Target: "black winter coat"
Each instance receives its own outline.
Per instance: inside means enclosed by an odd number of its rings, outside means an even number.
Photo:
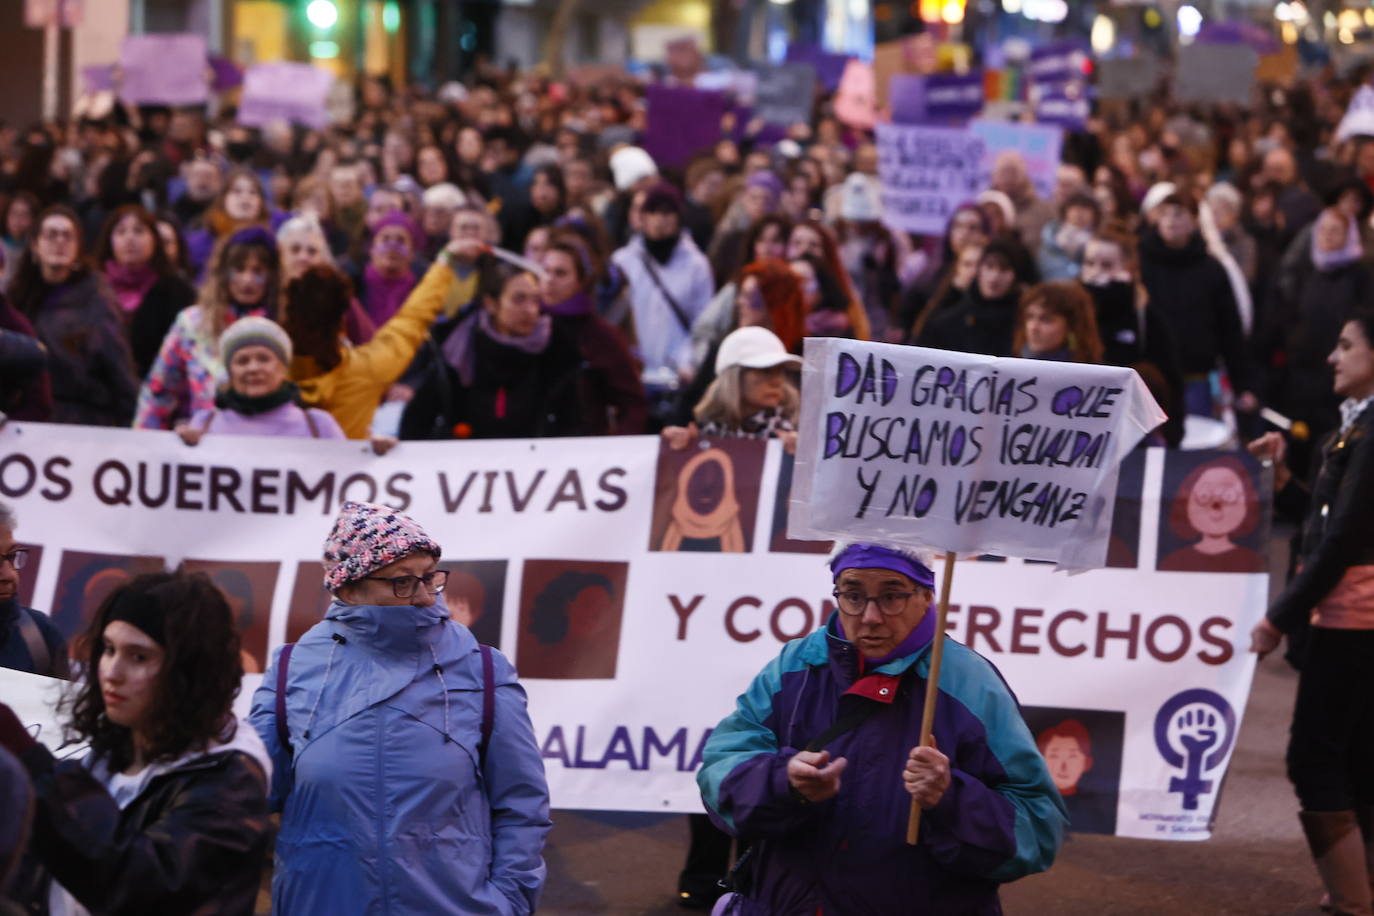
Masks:
[[[535,438],[585,434],[579,401],[579,386],[583,362],[575,340],[561,324],[555,322],[545,351],[534,355],[495,341],[478,329],[473,330],[475,369],[472,385],[464,386],[456,370],[440,358],[433,361],[404,413],[400,430],[402,439],[453,439],[455,425],[464,423],[470,430],[469,438]],[[475,321],[478,314],[471,312],[464,320]]]
[[[1178,349],[1170,329],[1152,305],[1138,311],[1136,307],[1136,287],[1134,283],[1116,282],[1103,286],[1085,286],[1093,300],[1100,339],[1104,347],[1102,362],[1106,365],[1140,368],[1140,363],[1149,363],[1158,371],[1168,389],[1165,398],[1152,390],[1168,417],[1162,429],[1166,442],[1176,448],[1182,440],[1184,429],[1184,387],[1182,373],[1178,363]]]
[[[42,744],[33,746],[22,758],[35,787],[36,803],[29,862],[16,898],[27,902],[30,913],[46,914],[48,878],[55,879],[96,916],[249,916],[253,913],[271,830],[265,776],[257,762],[236,749],[200,756],[151,779],[140,795],[121,811],[103,785],[78,760],[57,761]]]
[[[983,297],[975,280],[956,306],[941,309],[928,320],[917,341],[918,346],[1000,357],[1012,356],[1011,351],[1020,294],[1019,287],[999,299],[988,300]]]
[[[1227,274],[1221,264],[1207,252],[1201,236],[1196,233],[1185,247],[1178,249],[1167,246],[1155,230],[1149,229],[1142,240],[1140,250],[1142,280],[1149,294],[1150,307],[1157,310],[1171,330],[1178,347],[1180,368],[1187,375],[1204,375],[1216,368],[1218,357],[1222,358],[1233,386],[1237,393],[1254,390],[1256,376]]]
[[[195,303],[197,296],[193,287],[175,275],[168,275],[158,280],[144,296],[141,302],[128,318],[128,330],[135,371],[139,379],[145,379],[160,350],[166,336],[177,316],[183,309]]]
[[[31,356],[32,350],[19,342],[10,344],[14,348],[4,360],[4,366],[0,370],[0,411],[15,420],[43,422],[50,418],[53,402],[47,352],[43,351],[43,365],[33,374],[19,374],[10,359]],[[37,341],[37,336],[30,322],[0,293],[0,330]]]
[[[1374,506],[1374,408],[1367,407],[1344,434],[1334,430],[1321,444],[1318,466],[1310,486],[1305,488],[1294,478],[1279,495],[1280,509],[1301,510],[1305,517],[1297,556],[1301,567],[1268,610],[1268,620],[1285,633],[1301,628],[1315,606],[1334,589],[1350,566],[1374,564],[1374,526],[1369,523],[1370,506]]]

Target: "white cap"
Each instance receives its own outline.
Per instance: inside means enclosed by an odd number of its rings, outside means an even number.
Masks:
[[[717,375],[733,366],[754,369],[764,369],[786,364],[800,366],[801,358],[788,353],[782,342],[772,331],[760,326],[746,326],[733,331],[723,339],[717,353],[715,368]]]
[[[862,173],[855,172],[850,174],[843,182],[840,209],[842,219],[852,222],[878,222],[882,216],[880,192],[877,180]]]
[[[630,146],[619,149],[609,158],[609,163],[617,190],[622,191],[627,190],[643,178],[658,176],[658,169],[652,157],[642,148]]]
[[[1149,188],[1142,201],[1140,209],[1141,214],[1147,215],[1156,208],[1168,197],[1176,193],[1177,189],[1176,185],[1170,182],[1159,182]]]

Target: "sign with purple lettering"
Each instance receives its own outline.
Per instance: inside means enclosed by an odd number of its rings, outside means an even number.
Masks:
[[[985,148],[983,140],[966,130],[959,128],[879,123],[876,132],[884,223],[894,230],[922,234],[938,234],[943,232],[950,216],[959,205],[973,199],[985,185],[983,166]]]
[[[1091,112],[1091,103],[1087,87],[1078,81],[1061,85],[1033,89],[1035,115],[1038,122],[1060,126],[1067,130],[1075,131],[1084,129]]]
[[[127,36],[122,43],[120,62],[122,71],[120,98],[127,103],[141,105],[164,105],[171,106],[204,104],[208,97],[207,72],[208,62],[206,42],[203,36],[192,34],[142,34]]]
[[[992,357],[940,350],[828,338],[808,338],[805,343],[799,436],[788,535],[800,539],[876,539],[966,554],[993,554],[1051,561],[1072,570],[1104,567],[1107,559],[1119,462],[1166,417],[1138,375],[1130,368]]]
[[[726,110],[727,102],[725,95],[720,92],[653,84],[646,88],[647,124],[643,147],[661,166],[681,167],[699,153],[710,150],[721,137],[722,117]]]
[[[974,71],[966,75],[942,74],[927,76],[908,74],[893,75],[889,85],[889,99],[892,121],[899,124],[958,124],[976,116],[983,109],[985,92],[982,71]]]
[[[329,72],[305,63],[277,61],[252,65],[245,73],[242,98],[238,112],[238,123],[251,126],[263,126],[273,121],[284,120],[320,130],[330,122],[327,107],[328,94],[334,78]]]

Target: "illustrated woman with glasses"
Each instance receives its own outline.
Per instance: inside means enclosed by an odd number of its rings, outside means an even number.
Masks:
[[[441,547],[408,517],[384,506],[349,501],[344,505],[324,546],[325,587],[335,596],[321,621],[276,656],[255,696],[250,719],[274,758],[272,805],[282,813],[272,890],[274,913],[318,913],[380,911],[525,914],[534,912],[545,877],[541,846],[551,825],[542,761],[514,669],[499,652],[480,646],[466,627],[452,621],[442,599],[448,573],[437,568]]]
[[[931,746],[917,747],[934,624],[931,604],[934,576],[927,559],[912,551],[873,543],[842,544],[830,560],[837,610],[820,630],[790,643],[754,680],[706,742],[698,782],[713,822],[752,846],[731,878],[737,895],[715,911],[740,916],[789,913],[999,913],[998,885],[1049,868],[1059,847],[1066,819],[1064,805],[1011,692],[991,663],[953,639],[946,643]],[[905,844],[907,813],[912,801],[925,809],[917,845]]]
[[[1173,534],[1192,543],[1166,554],[1159,563],[1159,570],[1202,572],[1262,572],[1267,570],[1267,559],[1258,552],[1235,541],[1255,531],[1260,519],[1259,499],[1249,472],[1239,460],[1228,456],[1205,463],[1189,473],[1180,486],[1171,504],[1168,521]]]

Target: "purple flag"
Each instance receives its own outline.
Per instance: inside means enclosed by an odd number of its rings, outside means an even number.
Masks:
[[[206,71],[208,63],[205,37],[193,34],[144,34],[127,36],[123,41],[121,55],[122,79],[120,96],[125,102],[144,105],[193,105],[206,103],[208,97]]]
[[[694,156],[713,147],[721,136],[721,119],[727,108],[724,93],[652,84],[646,88],[647,124],[643,147],[660,166],[678,167],[684,165]]]
[[[244,83],[243,71],[234,62],[220,55],[212,54],[209,57],[209,63],[214,75],[211,87],[213,91],[221,92],[236,88]]]
[[[827,92],[833,92],[838,86],[843,75],[849,56],[825,51],[814,43],[789,43],[784,60],[789,63],[808,63],[815,69],[817,77]]]
[[[938,124],[961,123],[979,114],[984,104],[984,87],[982,71],[974,71],[966,75],[942,74],[927,76],[900,74],[892,76],[889,85],[889,103],[893,122],[904,124]]]

